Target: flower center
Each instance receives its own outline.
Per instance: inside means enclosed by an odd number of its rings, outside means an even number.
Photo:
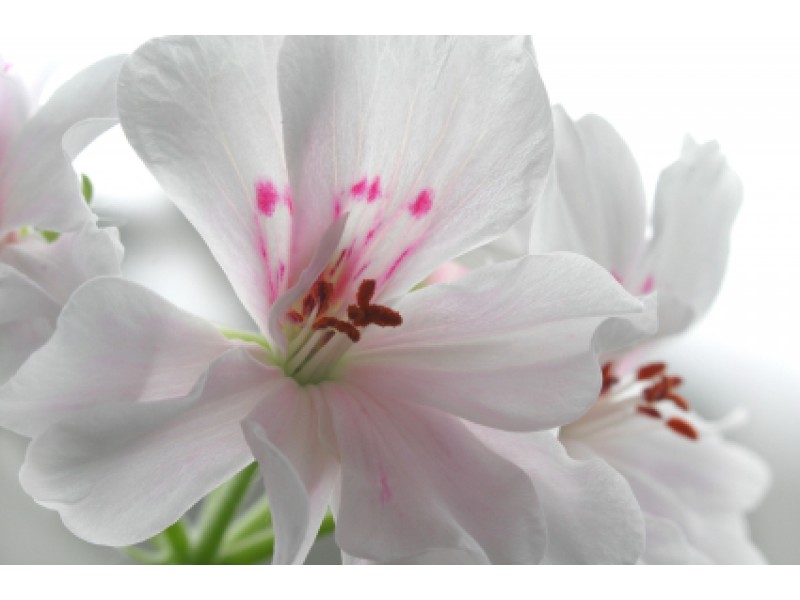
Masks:
[[[361,330],[370,325],[382,327],[396,327],[402,325],[402,317],[397,311],[382,305],[373,303],[377,282],[373,279],[362,279],[355,296],[355,303],[348,304],[345,311],[343,301],[337,294],[336,286],[321,276],[297,305],[286,313],[289,347],[284,367],[286,373],[301,383],[317,383],[328,377],[332,368],[351,345],[361,340]]]
[[[598,435],[619,434],[623,431],[620,426],[629,427],[633,422],[645,427],[657,421],[676,434],[691,440],[699,439],[699,432],[688,420],[677,416],[664,414],[666,407],[670,404],[685,412],[690,411],[690,405],[676,390],[682,383],[682,377],[668,374],[666,364],[661,361],[642,365],[635,373],[620,377],[616,374],[612,363],[606,363],[602,369],[603,381],[600,395],[597,401],[587,414],[578,421],[562,428],[562,436],[573,438],[585,438]]]

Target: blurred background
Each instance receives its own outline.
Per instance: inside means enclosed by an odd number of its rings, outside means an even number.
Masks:
[[[787,5],[760,1],[756,10],[727,5],[670,3],[660,10],[656,4],[602,5],[559,3],[559,7],[534,7],[513,26],[532,35],[541,71],[552,101],[563,105],[574,119],[592,111],[610,121],[627,141],[638,161],[651,197],[659,171],[677,158],[684,134],[691,133],[698,142],[716,138],[745,186],[744,204],[734,230],[729,267],[723,289],[707,317],[691,331],[662,345],[655,354],[685,378],[684,394],[705,417],[720,418],[738,406],[748,410],[750,421],[730,435],[759,453],[773,467],[774,483],[769,495],[751,518],[753,537],[771,562],[800,564],[800,435],[793,429],[800,426],[800,324],[795,280],[800,250],[800,44]],[[127,254],[122,268],[126,276],[152,288],[184,308],[228,327],[249,328],[252,324],[199,237],[161,193],[116,128],[79,157],[78,168],[92,177],[97,194],[94,206],[105,222],[120,227]],[[87,563],[125,562],[118,551],[86,545],[66,533],[56,514],[38,507],[21,491],[15,478],[24,454],[24,440],[0,432],[0,563]],[[113,52],[130,52],[149,34],[37,33],[0,30],[0,55],[31,81],[44,81],[43,95],[85,65]],[[336,560],[338,554],[330,538],[312,553],[311,562]],[[482,16],[477,10],[469,17],[480,25]]]

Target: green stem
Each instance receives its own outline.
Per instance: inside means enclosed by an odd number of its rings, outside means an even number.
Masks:
[[[191,564],[190,543],[188,533],[183,519],[179,520],[160,534],[167,543],[169,554],[169,562],[176,564]]]
[[[222,539],[258,470],[257,463],[252,463],[229,481],[218,488],[205,500],[199,526],[200,536],[194,551],[194,564],[213,564],[217,556]]]
[[[252,535],[228,547],[221,558],[220,563],[231,565],[256,564],[264,562],[272,556],[274,548],[274,532],[270,529]]]
[[[234,522],[226,536],[226,543],[233,544],[261,531],[269,530],[272,524],[272,517],[270,507],[267,501],[263,500],[250,507],[245,514],[240,517]]]
[[[327,535],[334,532],[335,528],[335,524],[334,517],[330,511],[326,513],[326,514],[320,526],[319,530],[317,534],[317,539]]]
[[[123,548],[123,551],[133,560],[140,564],[157,565],[167,564],[170,558],[168,552],[162,550],[154,552],[145,550],[134,546]]]

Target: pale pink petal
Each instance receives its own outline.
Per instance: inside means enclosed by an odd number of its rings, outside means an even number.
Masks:
[[[22,81],[14,76],[12,66],[7,64],[0,58],[0,166],[2,163],[8,146],[22,127],[28,115],[30,108],[30,100]]]
[[[626,480],[601,459],[573,460],[552,433],[546,432],[534,434],[501,432],[472,424],[471,430],[492,450],[526,470],[534,484],[546,523],[548,542],[544,562],[552,564],[614,564],[635,562],[644,549],[644,523],[641,510]]]
[[[331,382],[319,386],[325,401],[330,408],[342,467],[340,494],[335,503],[337,544],[349,555],[376,562],[437,561],[448,560],[501,563],[538,563],[547,544],[539,501],[532,482],[522,470],[490,450],[459,420],[432,409],[399,399],[366,394],[354,386]]]
[[[57,90],[47,103],[39,109],[18,134],[7,152],[0,169],[0,235],[27,225],[57,231],[69,231],[77,229],[93,218],[79,189],[77,176],[70,162],[91,140],[116,122],[116,80],[124,56],[113,56],[105,59],[87,68]],[[89,124],[80,124],[89,119]]]
[[[24,237],[16,243],[0,246],[0,261],[10,265],[26,275],[44,289],[54,299],[61,304],[65,303],[75,289],[93,277],[120,275],[120,264],[123,252],[117,229],[100,229],[92,222],[88,222],[77,232],[61,234],[55,242],[48,242],[40,236],[32,234]]]
[[[192,36],[150,40],[128,59],[120,75],[119,98],[120,120],[128,140],[173,201],[203,237],[243,303],[262,331],[266,331],[268,309],[278,296],[290,286],[290,273],[296,277],[303,265],[289,264],[289,247],[293,207],[284,163],[276,64],[281,38],[242,36]]]
[[[621,137],[608,122],[595,115],[586,115],[575,123],[559,105],[553,108],[556,156],[554,185],[549,187],[534,215],[531,236],[531,251],[537,253],[564,250],[577,252],[591,258],[619,277],[625,285],[626,276],[639,259],[643,249],[646,217],[646,203],[642,179],[633,155]]]
[[[26,276],[6,265],[0,264],[0,385],[4,384],[21,366],[34,350],[40,347],[52,334],[60,307],[48,294]]]
[[[653,279],[653,284],[659,293],[660,334],[675,333],[686,328],[709,308],[719,290],[727,263],[730,232],[742,201],[742,182],[729,167],[716,142],[699,145],[687,137],[680,159],[661,172],[656,191],[653,227],[654,234],[650,249],[648,266]]]
[[[377,297],[385,299],[411,288],[446,261],[502,234],[528,211],[541,192],[552,155],[552,130],[548,103],[528,39],[492,37],[288,37],[280,53],[279,78],[287,161],[295,199],[293,258],[308,263],[315,249],[305,241],[317,239],[341,213],[350,212],[352,216],[341,250],[347,254],[343,270],[351,279],[372,278],[378,282]]]
[[[319,392],[313,388],[300,388],[289,378],[281,394],[273,394],[262,402],[244,424],[245,436],[259,464],[272,511],[275,534],[275,548],[273,559],[274,564],[293,564],[302,563],[315,539],[320,524],[327,510],[339,468],[337,460],[323,446],[319,432],[320,427]]]
[[[116,278],[96,278],[78,289],[62,311],[54,334],[47,344],[34,354],[12,379],[0,389],[0,425],[22,434],[32,436],[75,410],[96,404],[120,401],[151,401],[183,396],[188,392],[211,362],[234,344],[205,321],[181,310],[139,285]]]
[[[404,319],[401,326],[389,329],[367,328],[363,340],[354,345],[341,370],[341,379],[358,384],[367,394],[427,404],[485,425],[512,430],[535,430],[551,428],[570,422],[585,412],[600,392],[601,378],[596,355],[601,349],[596,334],[606,319],[640,315],[644,306],[614,281],[609,272],[580,255],[558,254],[533,256],[472,271],[452,283],[433,286],[408,294],[396,307]]]
[[[25,489],[37,502],[60,513],[65,525],[76,535],[93,543],[116,546],[131,545],[155,535],[176,521],[194,504],[251,462],[253,458],[239,424],[265,395],[279,392],[286,380],[280,370],[259,363],[244,349],[233,349],[215,361],[187,397],[157,402],[105,402],[68,415],[32,440],[21,474],[21,481]]]

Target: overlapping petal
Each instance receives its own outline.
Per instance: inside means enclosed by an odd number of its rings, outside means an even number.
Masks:
[[[609,318],[641,314],[644,306],[621,288],[605,270],[582,256],[567,254],[533,256],[476,270],[451,283],[433,286],[408,294],[396,307],[405,319],[400,329],[368,331],[346,360],[340,378],[358,385],[367,394],[428,404],[479,423],[509,430],[542,430],[568,423],[585,412],[600,392],[600,376],[593,341],[599,327]]]
[[[135,52],[126,63],[120,75],[120,121],[130,143],[172,199],[207,242],[238,295],[262,331],[267,331],[268,306],[288,287],[291,266],[289,257],[291,199],[284,162],[276,65],[281,38],[200,36],[151,40]]]
[[[225,352],[233,344],[208,323],[175,307],[152,292],[136,284],[115,278],[96,278],[77,290],[63,310],[52,338],[0,389],[0,425],[31,437],[75,410],[86,406],[136,400],[145,402],[183,396],[191,389],[211,361]]]
[[[340,212],[351,211],[351,251],[369,253],[363,262],[364,276],[378,280],[378,296],[403,293],[448,260],[503,233],[530,209],[543,187],[552,152],[550,111],[529,42],[522,38],[358,37],[288,38],[281,53],[279,80],[288,166],[295,202],[293,257],[304,264],[310,260],[314,247],[304,247],[305,239],[318,239]]]
[[[117,546],[137,543],[160,532],[178,519],[194,504],[251,462],[253,458],[239,424],[263,397],[280,392],[287,382],[279,370],[267,366],[252,358],[247,349],[237,348],[218,358],[186,397],[155,402],[105,402],[69,414],[37,436],[31,444],[21,475],[22,486],[41,504],[59,511],[66,526],[75,534],[94,543]]]
[[[533,483],[519,467],[490,450],[459,420],[433,409],[399,399],[366,393],[355,386],[330,383],[320,389],[330,409],[342,467],[340,491],[335,503],[337,526],[336,541],[345,554],[376,562],[416,562],[537,563],[542,558],[546,543],[545,527]]]
[[[22,127],[28,115],[30,108],[30,100],[22,82],[10,72],[12,66],[8,65],[0,57],[0,164],[2,164],[6,151],[10,143]]]
[[[31,226],[54,231],[70,231],[78,229],[92,218],[77,184],[77,177],[70,162],[96,135],[116,123],[116,79],[124,56],[113,56],[105,59],[87,68],[57,90],[46,104],[40,108],[18,133],[8,148],[0,168],[0,236],[24,226]]]

